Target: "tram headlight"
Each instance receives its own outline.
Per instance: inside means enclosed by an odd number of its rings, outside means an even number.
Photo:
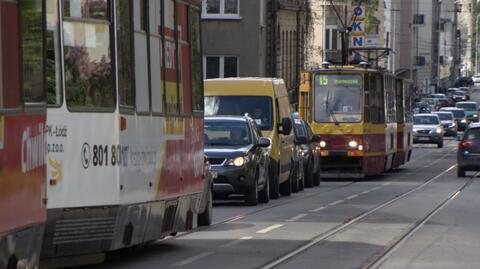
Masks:
[[[358,148],[359,151],[363,151],[364,150],[364,146],[363,145],[359,145]]]
[[[319,146],[322,148],[326,148],[327,144],[325,141],[320,141]]]
[[[358,147],[358,143],[355,141],[353,140],[349,142],[348,145],[350,148],[357,148]]]

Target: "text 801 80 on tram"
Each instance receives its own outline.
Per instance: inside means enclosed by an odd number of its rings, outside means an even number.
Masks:
[[[300,87],[299,108],[300,115],[311,124],[313,131],[322,137],[321,145],[321,176],[325,178],[361,178],[366,176],[377,175],[406,163],[411,156],[412,134],[411,113],[410,84],[408,80],[396,77],[383,70],[352,66],[325,66],[322,69],[304,72],[302,76],[302,83]]]

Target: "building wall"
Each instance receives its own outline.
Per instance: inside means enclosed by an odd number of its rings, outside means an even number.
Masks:
[[[205,56],[238,56],[239,65],[239,77],[245,77],[255,76],[258,77],[265,75],[265,46],[262,44],[265,42],[264,29],[260,24],[260,4],[263,2],[259,0],[240,0],[240,11],[239,9],[241,19],[236,20],[214,19],[202,19],[202,41],[203,52]]]

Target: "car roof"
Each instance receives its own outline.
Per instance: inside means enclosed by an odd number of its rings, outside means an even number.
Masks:
[[[447,111],[456,110],[460,110],[464,111],[464,110],[463,108],[453,107],[444,107],[439,110],[441,111]]]
[[[477,102],[473,101],[465,101],[461,102],[457,102],[457,104],[477,104]]]
[[[205,116],[205,120],[218,121],[231,121],[242,122],[246,122],[250,119],[248,117],[244,116]]]
[[[480,128],[480,123],[472,123],[469,125],[469,129],[475,129]]]
[[[454,114],[450,111],[435,111],[437,112],[433,112],[433,114],[452,114],[452,115]]]
[[[420,113],[418,114],[413,115],[416,116],[426,116],[439,117],[435,114],[431,113]]]

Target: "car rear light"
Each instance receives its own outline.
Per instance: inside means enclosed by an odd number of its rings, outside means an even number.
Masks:
[[[460,144],[460,148],[466,148],[470,147],[474,145],[474,143],[470,141],[462,141]]]

